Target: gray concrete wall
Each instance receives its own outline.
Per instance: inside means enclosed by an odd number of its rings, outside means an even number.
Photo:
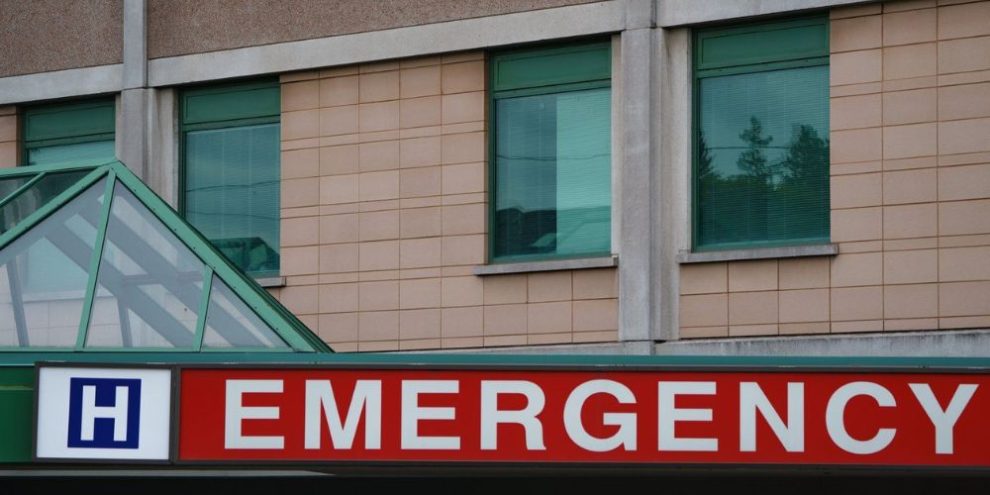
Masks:
[[[0,77],[19,75],[120,63],[122,59],[122,0],[30,0],[0,0]]]
[[[597,0],[413,0],[385,1],[351,0],[150,0],[149,5],[149,55],[156,58],[326,37],[473,18],[592,2]]]

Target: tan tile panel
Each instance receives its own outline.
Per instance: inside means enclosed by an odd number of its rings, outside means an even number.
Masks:
[[[280,258],[280,273],[285,276],[298,275],[314,274],[318,272],[319,266],[318,247],[299,247],[295,248],[287,247],[281,249]]]
[[[990,151],[990,139],[986,139],[990,134],[990,118],[981,118],[944,122],[938,123],[938,153],[943,154],[985,152]]]
[[[883,76],[886,80],[936,75],[937,48],[935,43],[922,43],[910,45],[887,47],[883,48]]]
[[[812,322],[810,323],[782,323],[778,325],[778,330],[780,335],[798,335],[821,334],[828,334],[831,330],[831,326],[829,322]]]
[[[884,282],[888,287],[892,284],[902,284],[932,282],[938,281],[939,263],[938,251],[934,249],[898,251],[885,252],[883,256]]]
[[[779,332],[779,328],[777,324],[758,324],[756,325],[734,325],[729,327],[729,336],[734,337],[762,336],[773,335],[777,335]]]
[[[938,231],[938,209],[936,203],[923,203],[914,205],[888,206],[883,208],[883,231],[885,239],[891,239],[935,236]]]
[[[943,282],[960,281],[990,280],[990,246],[984,246],[954,248],[950,249],[939,249],[938,254],[938,280]],[[986,297],[990,298],[990,293]]]
[[[939,297],[937,284],[918,284],[916,285],[889,285],[884,287],[884,318],[926,318],[938,316]]]
[[[876,207],[875,207],[831,211],[831,238],[833,242],[863,241],[880,239],[883,226],[883,209]]]
[[[441,309],[442,325],[442,335],[444,339],[451,338],[478,337],[483,335],[484,308],[480,306],[471,306],[473,307],[445,308]]]
[[[882,159],[882,129],[878,128],[843,131],[831,131],[830,163],[844,163],[873,161]]]
[[[983,2],[967,3],[960,5],[946,6],[938,8],[938,33],[939,39],[946,39],[990,35],[990,2]]]
[[[420,310],[404,310],[399,312],[399,336],[400,340],[420,339],[439,339],[441,336],[441,309],[422,309]],[[436,344],[431,347],[441,347],[438,340]]]
[[[618,296],[618,283],[617,279],[618,273],[617,269],[613,268],[604,268],[600,269],[593,269],[577,270],[573,272],[573,295],[574,299],[597,299],[614,298]]]
[[[330,343],[341,342],[356,342],[358,339],[358,313],[342,313],[340,314],[321,314],[318,319],[319,323],[319,334],[322,339]],[[334,349],[339,352],[341,349],[334,343]]]
[[[319,80],[319,101],[321,107],[325,107],[357,104],[359,100],[359,96],[358,76],[347,76],[343,77],[324,78]]]
[[[728,322],[728,293],[705,295],[689,295],[681,296],[679,302],[679,319],[681,327],[703,327],[726,326]]]
[[[990,193],[990,163],[985,164],[955,167],[947,167],[938,169],[938,200],[943,201],[948,201],[964,199],[978,199],[987,197]]]
[[[318,286],[295,286],[295,287],[283,287],[280,294],[280,302],[288,309],[296,314],[314,314],[318,313]]]
[[[830,258],[826,257],[783,259],[778,261],[778,285],[781,290],[790,289],[828,288],[830,284]]]
[[[561,302],[531,303],[527,305],[527,327],[529,333],[555,333],[570,332],[572,329],[572,301],[563,301]]]
[[[881,13],[882,5],[881,3],[871,3],[871,4],[848,6],[834,8],[829,11],[830,19],[834,20],[855,17],[879,14]]]
[[[881,125],[882,108],[880,94],[863,95],[835,98],[830,99],[830,130],[843,130],[876,127]]]
[[[429,96],[427,97],[413,98],[400,100],[400,125],[403,129],[416,128],[421,128],[421,134],[426,135],[438,135],[440,130],[436,128],[435,132],[430,132],[429,126],[439,126],[442,121],[442,101],[440,96]],[[412,136],[401,136],[404,137],[414,137]]]
[[[457,277],[450,276],[442,278],[442,299],[441,303],[443,307],[474,306],[479,306],[483,304],[484,300],[484,279],[476,276],[465,276]]]
[[[883,286],[871,286],[868,287],[832,288],[830,302],[831,319],[833,323],[833,331],[835,331],[835,322],[840,321],[869,320],[880,320],[883,316]]]
[[[981,316],[990,315],[990,297],[986,297],[990,292],[990,282],[984,281],[977,282],[951,282],[939,284],[939,316],[943,317],[958,316]]]
[[[880,332],[884,329],[883,320],[858,320],[856,321],[833,321],[831,324],[831,332],[836,334],[847,333]]]
[[[292,179],[318,176],[320,172],[319,165],[319,156],[320,150],[314,148],[306,149],[285,151],[281,153],[281,175],[282,179]],[[0,122],[2,122],[3,117],[0,117]]]
[[[441,304],[441,278],[429,278],[426,279],[401,280],[399,284],[399,305],[400,309],[440,308]]]
[[[340,284],[324,284],[319,286],[319,313],[346,313],[359,311],[359,289],[357,283],[342,283]]]
[[[827,322],[829,318],[829,289],[805,289],[803,290],[787,290],[779,292],[779,323],[814,322]]]
[[[990,233],[990,199],[947,202],[938,204],[938,223],[939,235],[962,235]]]
[[[885,160],[935,155],[937,151],[939,138],[936,123],[928,123],[883,127],[883,156]]]
[[[990,36],[981,36],[981,37],[944,41],[938,42],[938,74],[958,72],[984,70],[990,69]]]
[[[399,311],[366,311],[359,314],[359,342],[398,340],[399,335]]]
[[[618,329],[618,301],[615,299],[599,299],[595,300],[583,300],[573,301],[573,328],[574,332],[592,332],[614,330]]]
[[[680,329],[679,337],[683,339],[710,338],[728,337],[728,326],[715,326],[713,327],[685,327]]]
[[[882,42],[882,31],[881,16],[875,16],[857,17],[840,20],[833,20],[830,25],[831,52],[836,52],[860,50],[880,47]]]
[[[280,227],[280,245],[285,247],[315,245],[319,242],[319,217],[302,217],[300,218],[282,219]]]
[[[506,304],[504,305],[490,305],[484,307],[484,334],[486,337],[496,335],[519,335],[527,333],[527,304]]]
[[[572,297],[572,275],[570,271],[559,271],[555,272],[548,272],[532,273],[527,276],[527,287],[528,301],[531,303],[540,302],[569,301]]]
[[[399,266],[404,269],[410,268],[436,267],[442,265],[442,239],[438,237],[430,238],[408,239],[402,239],[399,244]]]
[[[404,99],[409,98],[441,94],[441,68],[438,63],[437,65],[429,65],[401,70],[400,77],[400,97]]]
[[[751,325],[774,324],[778,323],[778,291],[762,291],[760,292],[748,292],[730,293],[729,298],[729,325]]]
[[[611,342],[615,342],[619,340],[617,330],[607,330],[604,331],[575,332],[572,337],[574,343],[588,343]]]
[[[937,200],[938,181],[935,169],[919,169],[884,173],[882,189],[883,203],[887,205],[896,204],[933,202]]]
[[[485,86],[485,71],[484,62],[480,60],[473,60],[461,63],[446,63],[442,68],[442,89],[445,94],[484,90]]]
[[[985,117],[990,116],[990,83],[977,83],[942,87],[938,89],[938,116],[940,120],[950,120]],[[990,7],[990,1],[986,4]]]
[[[701,263],[697,264],[680,265],[680,292],[682,295],[693,294],[716,293],[727,292],[728,288],[727,282],[728,278],[727,263]]]
[[[931,8],[920,10],[914,10],[883,15],[883,45],[888,46],[932,41],[936,40],[936,9]]]
[[[836,209],[855,208],[882,205],[882,178],[880,173],[834,176],[830,180],[831,208]]]
[[[834,86],[872,82],[881,80],[882,72],[882,61],[881,50],[877,49],[865,50],[832,54],[830,58],[830,84]]]
[[[896,125],[929,122],[935,121],[937,117],[937,91],[934,87],[904,91],[892,91],[883,93],[883,125]]]
[[[527,275],[523,274],[514,274],[510,275],[495,275],[484,277],[484,304],[488,305],[518,303],[525,303],[527,300],[527,292],[528,284]]]
[[[980,328],[986,328],[990,327],[990,316],[979,316],[975,317],[959,317],[939,318],[939,328],[944,329]]]
[[[927,330],[934,330],[939,328],[938,319],[936,318],[919,318],[915,319],[890,319],[884,320],[884,331],[904,331]]]
[[[436,236],[441,235],[442,223],[441,207],[429,207],[427,208],[406,208],[400,210],[400,237],[405,238]]]
[[[918,9],[925,9],[937,6],[935,0],[899,0],[897,1],[890,1],[882,3],[884,13],[893,12],[899,12]]]
[[[728,262],[728,287],[730,292],[772,290],[777,289],[778,273],[777,260],[744,261]]]

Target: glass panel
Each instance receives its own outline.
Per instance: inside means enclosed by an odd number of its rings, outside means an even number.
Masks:
[[[495,178],[494,259],[499,260],[548,256],[572,256],[610,252],[611,231],[610,88],[501,99],[496,101],[496,163]]]
[[[74,162],[100,164],[115,160],[115,147],[114,140],[88,142],[32,148],[27,149],[27,165],[62,163]]]
[[[221,129],[187,132],[185,139],[185,218],[241,269],[256,276],[274,276],[278,274],[279,264],[278,246],[279,242],[280,194],[279,188],[280,172],[279,123]]]
[[[204,334],[203,347],[218,348],[247,347],[286,348],[286,345],[273,330],[268,327],[222,280],[214,275],[207,315],[206,326]]]
[[[76,341],[85,293],[88,269],[95,241],[95,230],[91,224],[92,212],[100,212],[105,183],[102,179],[0,251],[0,346],[38,347],[42,346],[73,347]],[[46,277],[60,278],[64,282],[56,287],[25,290],[26,281]],[[56,267],[57,273],[48,272],[39,274],[37,270],[45,270]]]
[[[192,347],[202,284],[202,264],[186,246],[150,212],[138,200],[128,189],[118,183],[115,190],[98,277],[97,290],[86,343],[86,347]]]
[[[4,199],[12,193],[35,177],[35,175],[26,175],[22,176],[18,176],[0,180],[0,200]]]
[[[698,212],[696,242],[699,247],[727,247],[756,244],[783,244],[826,241],[829,237],[829,113],[828,66],[820,66],[700,79],[700,132],[698,139],[696,179]]]
[[[92,170],[79,171],[48,174],[5,205],[0,210],[0,229],[4,232],[8,230],[74,184]]]

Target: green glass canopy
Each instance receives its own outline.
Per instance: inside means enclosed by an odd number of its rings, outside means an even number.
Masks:
[[[0,350],[105,351],[125,350],[198,352],[203,351],[332,352],[330,348],[252,279],[243,274],[125,166],[117,161],[98,165],[31,166],[0,170]]]

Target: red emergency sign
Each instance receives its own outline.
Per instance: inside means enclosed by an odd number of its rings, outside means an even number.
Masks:
[[[812,371],[808,372],[483,370],[311,369],[185,369],[180,370],[178,461],[229,461],[233,460],[332,462],[358,461],[719,464],[773,465],[777,464],[901,466],[990,466],[990,381],[987,374]]]

